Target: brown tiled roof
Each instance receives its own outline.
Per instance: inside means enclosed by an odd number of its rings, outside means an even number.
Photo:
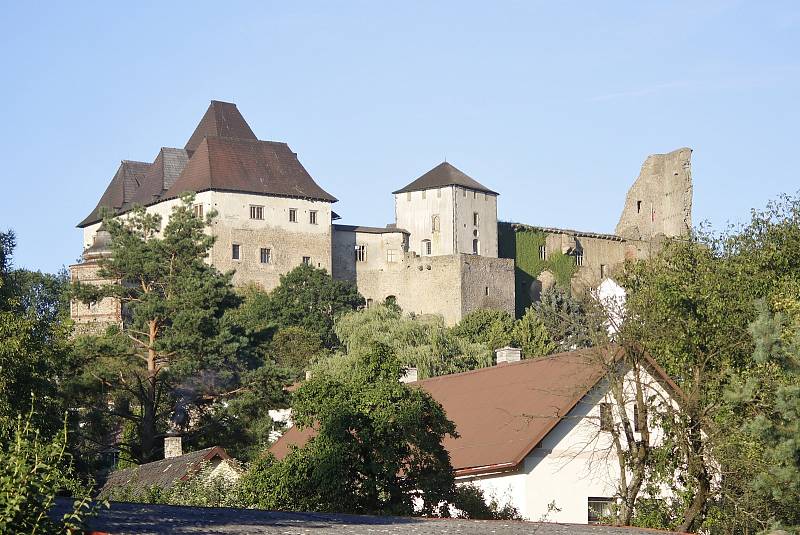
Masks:
[[[84,227],[100,221],[102,208],[107,208],[113,212],[118,212],[125,206],[131,203],[137,191],[143,183],[151,165],[150,163],[127,160],[123,160],[97,205],[92,211],[77,227]]]
[[[313,180],[286,143],[238,139],[209,136],[202,141],[190,159],[182,174],[165,194],[163,198],[174,198],[187,191],[199,192],[209,190],[218,190],[295,197],[331,202],[335,202],[336,198],[327,193]]]
[[[163,147],[160,151],[145,177],[142,186],[133,197],[132,204],[148,205],[159,200],[166,191],[172,186],[187,164],[189,159],[187,151],[183,149],[169,148]]]
[[[211,101],[209,107],[187,142],[185,148],[190,154],[195,151],[206,136],[213,136],[255,140],[257,138],[250,127],[241,114],[235,104],[218,101]]]
[[[135,467],[115,471],[111,473],[99,493],[99,498],[109,498],[114,491],[123,491],[135,496],[145,492],[150,488],[155,486],[164,489],[168,488],[178,481],[186,478],[191,475],[193,471],[199,469],[202,463],[217,460],[227,460],[232,459],[223,448],[216,446],[178,456],[140,465]]]
[[[498,195],[497,192],[492,191],[447,162],[443,162],[418,178],[406,186],[398,190],[393,192],[393,194],[437,188],[454,185],[495,195]]]
[[[436,377],[413,383],[422,387],[443,406],[448,418],[455,423],[459,438],[445,438],[444,445],[450,454],[452,465],[457,475],[495,471],[510,470],[518,466],[526,457],[607,373],[609,358],[619,358],[618,349],[589,349],[563,353],[541,358],[494,366],[457,374]],[[280,459],[284,457],[292,444],[302,446],[314,434],[313,430],[292,427],[269,450]],[[678,388],[652,360],[648,358],[651,367],[673,392],[679,392]]]

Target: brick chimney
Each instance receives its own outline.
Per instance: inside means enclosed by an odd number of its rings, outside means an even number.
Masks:
[[[165,437],[164,442],[164,458],[167,459],[177,457],[183,455],[182,448],[182,440],[180,435],[171,435]]]
[[[520,348],[515,348],[507,346],[506,347],[495,349],[496,359],[496,363],[499,365],[503,363],[517,362],[521,360],[521,354],[522,352]]]

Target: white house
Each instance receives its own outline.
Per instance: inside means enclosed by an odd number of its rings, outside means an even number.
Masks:
[[[516,506],[524,519],[583,524],[596,520],[597,514],[607,510],[617,491],[619,468],[609,429],[621,421],[609,392],[609,371],[622,365],[618,359],[621,350],[613,347],[568,352],[533,360],[506,362],[487,368],[415,382],[441,403],[448,416],[456,425],[460,437],[445,439],[458,484],[472,483],[484,490],[485,497]],[[680,390],[656,363],[646,357],[646,369],[640,372],[640,381],[647,394],[654,394],[659,403],[674,404]],[[278,459],[285,455],[291,443],[301,445],[313,434],[309,431],[292,428],[271,447]],[[634,421],[633,371],[623,370],[626,413]],[[652,444],[661,439],[658,429],[650,429]]]

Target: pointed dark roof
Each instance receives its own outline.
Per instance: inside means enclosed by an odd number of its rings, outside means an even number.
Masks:
[[[100,221],[102,208],[106,208],[115,213],[129,206],[137,192],[143,183],[151,165],[150,163],[127,160],[123,160],[114,176],[94,209],[77,227],[81,228]]]
[[[499,193],[492,191],[447,162],[443,162],[418,178],[403,188],[393,192],[393,194],[437,188],[454,185],[495,195]]]
[[[214,136],[232,138],[256,140],[257,138],[250,127],[241,114],[235,104],[218,101],[211,101],[208,109],[186,144],[185,148],[190,154],[195,151],[206,136]]]
[[[166,199],[176,197],[187,191],[199,192],[209,190],[230,191],[292,197],[331,202],[336,202],[336,198],[324,191],[312,178],[286,143],[207,136],[198,146],[183,172],[162,198]]]

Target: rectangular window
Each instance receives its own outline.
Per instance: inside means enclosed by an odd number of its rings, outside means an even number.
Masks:
[[[264,220],[264,207],[257,205],[250,205],[250,219],[259,220]]]
[[[422,240],[421,244],[422,246],[422,251],[424,255],[431,255],[432,253],[432,248],[431,241],[429,240]]]
[[[575,254],[575,258],[576,266],[578,267],[582,267],[583,265],[583,259],[584,261],[583,252],[578,250]]]
[[[440,189],[437,189],[437,198],[441,198],[441,196],[442,188],[438,188]]]
[[[422,199],[426,199],[426,192],[427,191],[423,190],[422,189],[421,194]]]
[[[600,278],[603,279],[605,278],[607,274],[606,271],[606,266],[605,264],[601,264],[600,267]]]
[[[309,266],[311,265],[311,257],[309,256],[303,256],[302,259],[302,264]]]
[[[388,249],[387,252],[387,262],[388,262],[392,263],[397,261],[397,254],[396,250],[392,249]]]
[[[194,216],[200,219],[203,219],[203,205],[201,204],[194,204],[193,207],[193,212]]]
[[[270,264],[271,262],[271,249],[267,248],[261,248],[260,251],[260,262],[263,264]]]
[[[476,212],[474,212],[473,215],[473,224],[474,226],[478,226],[479,224],[479,214]]]
[[[409,201],[411,200],[411,192],[407,192],[406,196],[406,200]]]
[[[235,260],[240,260],[240,245],[238,244],[232,244],[232,259]]]
[[[479,240],[477,239],[473,239],[473,254],[478,255],[479,253]]]
[[[489,288],[487,285],[485,288],[485,296],[488,296],[489,294]]]
[[[477,192],[475,191],[473,191],[473,199],[477,199]]]
[[[297,210],[293,208],[289,208],[289,222],[293,222],[293,223],[297,222]]]
[[[432,232],[439,232],[440,230],[440,220],[439,215],[433,215],[431,221],[431,228]]]
[[[466,197],[467,195],[467,191],[465,187],[462,191],[463,195],[463,197]]]
[[[546,260],[546,246],[544,245],[540,245],[539,248],[539,259],[542,260]]]
[[[604,519],[608,519],[613,514],[612,507],[615,499],[606,497],[590,497],[587,499],[588,505],[588,524],[598,524]]]
[[[600,427],[601,431],[611,431],[613,427],[613,420],[612,407],[611,403],[600,403],[599,407],[600,413]]]
[[[355,258],[356,262],[365,262],[367,258],[367,254],[366,245],[355,245]]]
[[[312,224],[316,225],[317,223],[317,211],[310,211],[309,214],[309,220],[310,224]]]

